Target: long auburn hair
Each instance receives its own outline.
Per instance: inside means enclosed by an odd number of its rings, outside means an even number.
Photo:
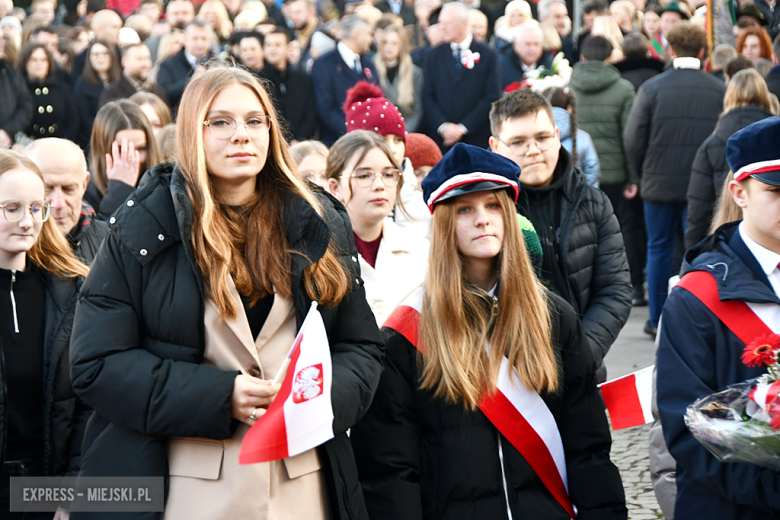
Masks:
[[[455,198],[436,204],[432,217],[431,246],[424,289],[423,308],[419,328],[420,343],[423,353],[420,357],[421,373],[421,388],[434,390],[436,396],[451,404],[461,404],[470,410],[476,409],[481,399],[495,391],[501,361],[505,355],[516,370],[521,384],[538,392],[557,390],[559,382],[558,364],[551,344],[551,323],[546,295],[537,280],[527,254],[512,200],[506,190],[495,191],[502,209],[504,218],[504,237],[502,250],[497,259],[500,282],[498,312],[492,316],[492,300],[486,292],[467,283],[464,277],[462,259],[457,250]],[[486,344],[490,345],[492,356],[488,355]]]
[[[738,54],[742,54],[746,39],[750,36],[756,36],[759,41],[759,43],[761,50],[761,58],[767,59],[771,61],[773,58],[773,43],[765,28],[752,26],[743,30],[737,41],[736,49]]]
[[[184,92],[180,106],[193,108],[179,112],[176,130],[177,149],[193,151],[179,154],[177,164],[185,179],[194,211],[192,235],[196,260],[203,274],[207,294],[216,304],[222,318],[236,318],[238,305],[230,293],[226,279],[231,275],[240,294],[251,298],[253,302],[264,296],[275,292],[287,298],[292,298],[292,257],[295,253],[288,244],[284,216],[284,207],[291,197],[301,197],[321,215],[323,208],[300,176],[288,150],[274,106],[267,93],[251,73],[237,68],[218,65],[211,68],[190,82]],[[267,160],[257,177],[256,196],[250,204],[239,209],[232,208],[221,201],[210,180],[203,144],[204,121],[214,99],[225,87],[238,84],[248,88],[257,96],[269,120],[269,147]],[[338,259],[332,241],[325,254],[304,271],[304,285],[308,296],[323,305],[335,305],[345,297],[349,290],[349,279]]]
[[[78,276],[86,277],[89,271],[88,267],[75,258],[66,239],[56,226],[54,219],[48,218],[42,225],[41,232],[36,242],[30,250],[26,252],[28,258],[38,267],[64,278],[74,278]],[[27,157],[17,152],[8,150],[0,150],[0,176],[5,172],[16,169],[28,170],[34,173],[44,182],[42,173],[36,164]]]
[[[386,92],[389,84],[387,76],[387,65],[383,58],[381,49],[388,34],[394,33],[400,38],[401,46],[398,61],[398,96],[396,105],[405,111],[411,111],[416,103],[420,103],[422,100],[416,100],[415,96],[413,80],[413,63],[408,48],[408,37],[406,32],[403,28],[396,25],[390,25],[385,29],[382,39],[379,43],[379,50],[374,57],[374,63],[382,89]]]

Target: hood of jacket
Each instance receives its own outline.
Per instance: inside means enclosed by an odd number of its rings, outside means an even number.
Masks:
[[[729,245],[729,241],[738,230],[739,222],[734,222],[723,225],[712,234],[691,248],[685,253],[683,265],[680,272],[680,276],[693,271],[706,271],[712,274],[717,283],[720,299],[724,301],[736,300],[754,303],[773,303],[780,304],[777,295],[763,282],[755,278],[751,270],[739,257]]]
[[[575,88],[584,92],[592,93],[601,92],[609,87],[621,78],[620,72],[613,66],[604,62],[592,61],[577,63],[573,69],[570,81],[570,85]]]
[[[713,133],[719,137],[722,141],[726,142],[733,134],[749,125],[753,123],[772,116],[769,111],[761,107],[751,105],[735,108],[721,116]]]
[[[561,141],[564,141],[572,137],[571,115],[565,109],[557,107],[553,107],[553,112],[555,125],[558,127]]]

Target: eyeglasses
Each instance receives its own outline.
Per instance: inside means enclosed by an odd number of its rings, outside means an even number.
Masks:
[[[18,222],[23,219],[25,212],[25,205],[19,201],[9,201],[0,206],[3,210],[5,219],[10,222]],[[37,222],[45,222],[50,217],[50,204],[46,201],[35,201],[30,204],[30,213],[33,220]]]
[[[547,135],[540,135],[534,138],[526,139],[515,139],[509,144],[498,137],[494,136],[497,140],[509,148],[514,155],[523,155],[527,153],[530,147],[531,143],[535,144],[539,151],[543,152],[549,150],[555,141],[555,134],[551,134]]]
[[[323,172],[317,172],[306,170],[299,172],[302,177],[312,182],[317,183],[318,181],[323,182],[327,180],[324,170]]]
[[[366,168],[360,168],[362,169],[357,169],[349,176],[354,179],[356,185],[360,187],[369,187],[373,185],[378,174],[371,170]],[[392,168],[387,168],[381,172],[380,177],[383,183],[387,187],[397,186],[401,173],[399,170]]]
[[[214,137],[220,139],[230,139],[235,133],[237,126],[237,120],[229,117],[221,117],[205,121],[204,125],[208,127],[209,133]],[[259,137],[269,130],[270,121],[267,115],[258,115],[241,122],[244,126],[247,134],[251,137]]]

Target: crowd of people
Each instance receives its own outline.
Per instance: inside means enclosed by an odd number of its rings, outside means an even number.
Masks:
[[[679,272],[711,271],[726,297],[778,306],[780,243],[775,219],[780,154],[771,138],[780,136],[780,14],[763,2],[737,5],[712,50],[706,29],[715,19],[702,1],[506,0],[205,0],[33,0],[30,6],[0,0],[0,292],[0,366],[2,380],[0,518],[52,518],[52,513],[8,513],[10,476],[165,476],[167,518],[627,518],[620,475],[610,459],[610,432],[597,385],[608,379],[604,360],[634,307],[649,306],[645,333],[659,340],[657,449],[652,463],[671,453],[673,464],[653,471],[666,518],[690,518],[704,500],[712,518],[752,518],[780,511],[780,474],[752,467],[732,469],[716,461],[683,427],[686,404],[738,380],[728,331],[670,280]],[[272,380],[314,300],[319,303],[333,360],[333,439],[294,458],[246,466],[237,464],[241,440],[280,392]],[[527,391],[515,406],[538,439],[532,448],[496,415],[493,395],[518,385]],[[88,517],[61,507],[54,519]],[[715,266],[719,263],[736,274],[732,286]]]

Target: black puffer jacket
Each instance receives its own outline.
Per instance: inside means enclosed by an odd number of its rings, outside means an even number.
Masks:
[[[182,175],[170,165],[159,165],[144,177],[144,183],[110,219],[111,231],[100,250],[83,289],[77,310],[72,345],[72,373],[76,392],[95,409],[95,416],[87,428],[82,476],[157,475],[168,477],[166,439],[176,436],[201,437],[218,440],[231,438],[236,428],[230,412],[235,373],[202,364],[205,342],[203,280],[193,259],[191,236],[193,213]],[[290,199],[284,209],[288,242],[294,251],[292,288],[298,328],[312,303],[303,288],[302,270],[322,256],[332,239],[354,282],[352,292],[336,307],[320,307],[330,342],[333,364],[334,439],[319,448],[330,493],[333,515],[336,519],[368,519],[347,432],[368,409],[382,370],[383,341],[367,303],[359,272],[357,254],[347,213],[340,204],[320,191],[318,196],[325,206],[322,218],[301,198]],[[120,518],[162,518],[161,514],[127,514]]]
[[[755,122],[771,116],[770,112],[758,106],[746,106],[734,109],[722,115],[714,132],[703,142],[696,155],[693,163],[690,181],[687,193],[688,222],[685,241],[687,249],[698,243],[709,234],[709,229],[712,222],[714,208],[718,200],[726,178],[730,169],[726,159],[726,146],[728,138],[739,130]]]
[[[76,476],[80,470],[82,442],[87,422],[92,412],[76,395],[71,384],[69,357],[69,348],[76,304],[83,279],[65,279],[27,264],[29,269],[33,269],[43,278],[45,287],[44,356],[43,382],[44,386],[44,476]],[[3,463],[5,459],[6,436],[7,432],[5,397],[8,391],[3,390],[0,394],[0,445],[3,449]],[[6,367],[4,357],[0,355],[0,384],[5,388]]]
[[[644,200],[656,202],[685,202],[694,156],[704,140],[713,132],[722,109],[725,86],[723,82],[701,70],[685,69],[671,69],[645,82],[639,90],[624,131],[624,138],[628,157],[641,178],[641,194]]]
[[[509,505],[514,519],[562,520],[570,518],[515,447],[505,438],[481,411],[470,412],[434,396],[431,390],[420,390],[418,350],[398,332],[385,328],[387,339],[385,366],[374,401],[368,413],[352,430],[351,437],[357,458],[361,481],[372,520],[500,520],[508,517],[499,446],[500,439]],[[627,515],[619,472],[609,459],[611,441],[601,398],[594,382],[595,365],[580,323],[571,307],[558,297],[549,292],[554,348],[559,361],[562,375],[560,392],[540,394],[558,424],[565,454],[570,498],[577,509],[579,520],[624,520]]]
[[[621,77],[632,83],[636,91],[648,80],[663,72],[664,68],[664,62],[651,58],[642,58],[640,59],[628,59],[614,64],[614,66],[620,72]]]
[[[33,109],[33,102],[23,76],[19,71],[4,59],[0,59],[0,128],[6,132],[13,141],[17,132],[23,132],[31,121]]]
[[[631,307],[631,287],[629,270],[621,231],[609,199],[602,191],[587,184],[581,173],[572,167],[570,154],[562,147],[552,183],[545,188],[536,188],[523,185],[518,200],[518,211],[533,223],[543,247],[545,257],[557,257],[560,268],[567,283],[565,287],[549,287],[552,291],[566,299],[580,315],[597,365],[599,383],[607,378],[603,359],[628,318]],[[548,224],[547,212],[559,210],[558,220],[561,224],[555,230]]]

